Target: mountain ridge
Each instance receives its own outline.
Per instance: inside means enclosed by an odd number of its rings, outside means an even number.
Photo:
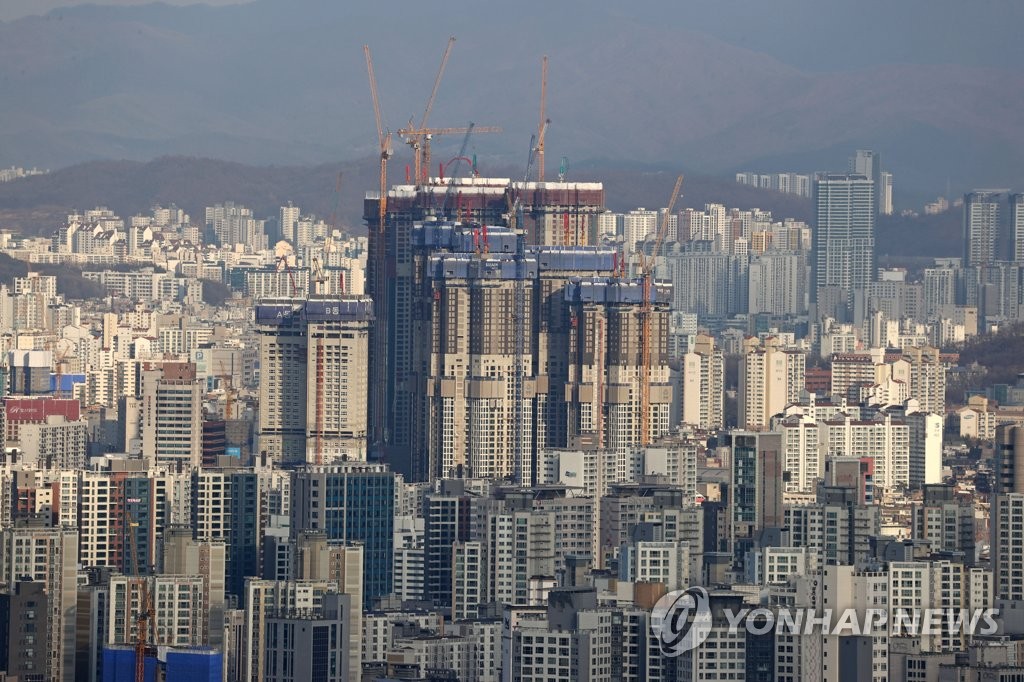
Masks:
[[[0,25],[0,113],[6,125],[0,136],[0,164],[58,167],[89,160],[125,158],[142,161],[166,155],[218,157],[249,164],[321,164],[362,158],[375,152],[376,140],[361,43],[372,46],[386,124],[394,131],[422,111],[447,34],[459,36],[431,120],[438,126],[501,125],[505,134],[474,137],[472,149],[506,163],[521,161],[538,118],[540,55],[550,54],[548,154],[577,160],[600,158],[672,166],[708,176],[741,170],[808,172],[842,167],[853,148],[876,148],[902,188],[934,194],[950,180],[958,190],[989,184],[1024,186],[1024,77],[1015,69],[1018,47],[1006,47],[1007,69],[986,64],[880,63],[868,57],[843,70],[819,68],[813,60],[784,60],[786,48],[767,53],[751,22],[765,12],[750,5],[730,34],[715,26],[706,2],[680,9],[648,1],[629,12],[612,2],[590,2],[586,13],[562,3],[527,2],[516,13],[487,2],[452,10],[399,3],[258,0],[249,4],[222,6],[78,6]],[[792,28],[777,28],[779,40],[815,43],[821,12],[796,17]],[[459,140],[443,138],[435,142],[439,155],[457,149]],[[785,0],[787,8],[811,7],[798,0]],[[899,57],[908,50],[891,48],[882,56]],[[973,38],[967,36],[958,52],[962,59]]]

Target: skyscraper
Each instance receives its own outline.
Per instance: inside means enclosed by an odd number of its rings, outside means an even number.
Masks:
[[[1007,190],[999,189],[976,190],[965,195],[963,207],[964,263],[965,267],[975,267],[993,264],[997,260],[1003,260],[1001,256],[1003,208],[1002,204]]]
[[[813,300],[822,302],[822,289],[831,288],[837,289],[848,299],[854,289],[863,288],[876,278],[875,228],[876,218],[874,181],[862,174],[822,174],[815,179],[814,198],[816,222],[813,237]],[[819,316],[833,312],[818,309]]]

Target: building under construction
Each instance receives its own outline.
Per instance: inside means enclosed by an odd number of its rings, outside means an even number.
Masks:
[[[597,216],[604,211],[604,189],[600,183],[546,182],[513,182],[506,178],[432,178],[418,185],[396,185],[384,197],[383,226],[380,191],[368,193],[363,207],[369,235],[369,254],[366,277],[366,290],[374,302],[377,317],[371,333],[370,372],[372,391],[369,407],[371,449],[401,472],[416,479],[424,477],[428,468],[423,462],[413,467],[419,456],[413,453],[414,421],[419,418],[411,400],[418,390],[413,364],[413,309],[417,277],[422,284],[422,272],[415,273],[413,226],[424,221],[449,219],[468,224],[507,227],[517,200],[521,209],[522,227],[526,243],[544,246],[587,246],[597,242]],[[494,245],[484,242],[488,238],[500,239],[492,227],[491,234],[478,236],[480,252],[496,253]]]
[[[642,291],[641,282],[618,277],[618,256],[612,249],[589,246],[532,246],[520,249],[521,237],[507,227],[432,221],[414,223],[409,240],[409,323],[395,328],[410,348],[407,380],[397,388],[401,401],[409,407],[411,475],[415,480],[467,476],[533,482],[536,453],[546,447],[565,447],[572,436],[594,432],[607,447],[625,448],[639,442],[641,361],[639,350]],[[668,290],[658,288],[652,314],[653,349],[650,373],[652,390],[648,427],[650,440],[667,430],[671,396],[666,355]]]

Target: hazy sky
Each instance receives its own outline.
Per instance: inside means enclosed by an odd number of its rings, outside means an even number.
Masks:
[[[0,21],[8,21],[31,15],[42,15],[56,8],[87,4],[110,5],[128,5],[147,4],[154,0],[1,0],[0,5]],[[217,5],[240,4],[249,0],[204,0],[200,3],[196,0],[161,0],[166,3],[173,5],[187,5],[196,4]]]

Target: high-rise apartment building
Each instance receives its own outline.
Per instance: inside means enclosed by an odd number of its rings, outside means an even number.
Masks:
[[[740,365],[738,403],[740,428],[752,430],[764,430],[768,428],[772,417],[783,412],[786,406],[799,400],[805,384],[806,353],[802,350],[783,347],[777,338],[768,338],[763,345],[752,339],[745,346]]]
[[[63,528],[51,528],[32,523],[7,528],[3,531],[0,552],[3,580],[10,586],[26,578],[42,583],[47,597],[45,614],[40,613],[38,628],[45,628],[49,647],[47,651],[45,668],[42,672],[47,680],[71,681],[75,679],[76,620],[77,606],[77,556],[78,530]]]
[[[259,412],[259,450],[281,463],[328,463],[333,461],[366,459],[369,327],[373,316],[373,306],[369,298],[352,296],[333,299],[282,299],[262,301],[256,308],[256,321],[261,338],[260,351],[261,366]]]
[[[641,208],[630,211],[623,216],[623,238],[625,252],[627,256],[636,250],[638,243],[656,234],[658,229],[658,212]]]
[[[770,251],[751,259],[748,267],[747,282],[748,286],[747,305],[747,314],[769,313],[775,315],[801,315],[807,312],[807,288],[808,268],[806,254],[794,251]]]
[[[280,207],[278,225],[282,239],[290,242],[295,246],[297,243],[297,224],[300,218],[301,214],[300,208],[288,201],[288,205]]]
[[[781,528],[785,525],[782,500],[784,485],[784,455],[782,438],[779,434],[739,431],[732,433],[732,452],[733,520],[734,546],[739,564],[743,563],[745,551],[761,532],[768,528]]]
[[[1006,218],[1006,209],[1004,205],[1008,191],[1004,189],[985,189],[972,191],[964,196],[963,211],[964,266],[971,267],[991,265],[998,260],[1004,260],[1003,249],[1003,222]]]
[[[862,175],[874,182],[875,192],[876,213],[882,214],[882,194],[883,176],[888,175],[891,183],[891,173],[882,173],[880,156],[877,152],[870,150],[857,150],[854,156],[849,159],[849,172],[853,174]]]
[[[883,171],[880,175],[880,184],[878,188],[879,202],[879,211],[880,215],[892,215],[894,211],[893,204],[893,194],[894,190],[893,183],[893,176],[891,172]]]
[[[1010,196],[1010,232],[1013,242],[1013,260],[1018,263],[1024,262],[1024,193],[1015,193]]]
[[[642,285],[637,281],[596,278],[572,283],[566,287],[566,300],[570,302],[569,373],[565,391],[568,397],[569,437],[596,433],[598,446],[623,456],[635,445],[652,442],[670,430],[673,387],[669,378],[668,355],[668,290],[652,285],[652,308],[649,319],[649,366],[644,367],[641,344],[642,327],[644,318]],[[644,405],[642,398],[643,373],[647,374],[648,395],[646,420],[640,415]]]
[[[205,208],[205,222],[208,235],[213,237],[220,245],[230,245],[243,244],[255,251],[266,249],[268,244],[268,239],[264,229],[264,221],[255,219],[251,209],[229,202]]]
[[[875,228],[876,220],[875,186],[870,177],[862,174],[822,174],[817,177],[814,184],[815,228],[813,234],[813,284],[812,297],[820,303],[822,289],[830,288],[840,290],[840,298],[849,299],[855,289],[863,288],[876,278]],[[831,315],[831,311],[819,310],[818,315]]]
[[[682,413],[681,423],[707,430],[721,429],[724,425],[724,356],[721,349],[715,347],[714,337],[698,334],[695,338],[694,346],[682,357],[681,378],[682,383],[681,400]]]

